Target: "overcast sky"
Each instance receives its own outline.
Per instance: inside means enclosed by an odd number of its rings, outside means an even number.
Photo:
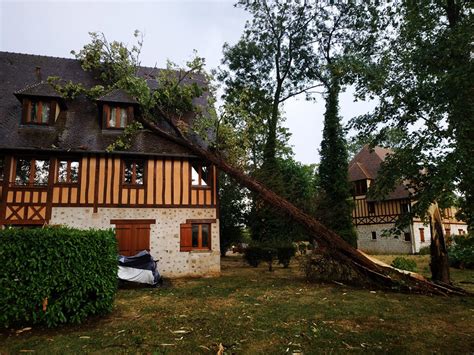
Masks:
[[[133,32],[137,29],[145,34],[144,46],[141,57],[142,65],[164,67],[167,58],[181,65],[191,58],[193,49],[197,50],[199,55],[205,57],[208,71],[218,66],[222,56],[222,47],[225,42],[234,44],[241,35],[248,15],[243,11],[233,6],[234,1],[223,0],[191,1],[178,0],[170,1],[71,1],[20,1],[0,0],[0,50],[6,51],[62,57],[71,57],[70,51],[79,49],[89,41],[88,31],[103,31],[108,39],[133,43]],[[324,103],[320,98],[317,103],[307,102],[302,97],[286,104],[284,108],[287,119],[285,124],[293,135],[290,142],[294,149],[296,159],[306,164],[319,162],[318,151],[322,136]],[[364,113],[373,106],[367,103],[354,103],[350,91],[341,96],[341,113],[345,123],[353,116]]]

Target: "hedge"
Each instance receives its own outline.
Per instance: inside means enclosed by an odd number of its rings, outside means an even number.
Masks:
[[[47,228],[10,228],[0,231],[0,323],[3,327],[37,324],[46,324],[49,328],[65,323],[81,323],[87,316],[104,314],[111,311],[117,284],[117,246],[113,230],[79,230],[62,227],[49,227]]]
[[[451,267],[459,268],[463,268],[474,269],[474,233],[472,232],[467,235],[457,235],[452,237],[452,243],[448,249],[448,254]]]

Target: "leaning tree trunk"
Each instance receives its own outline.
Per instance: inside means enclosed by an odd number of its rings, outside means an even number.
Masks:
[[[383,267],[375,263],[350,245],[335,233],[288,201],[267,188],[263,184],[227,163],[221,156],[193,142],[189,137],[194,133],[189,130],[185,135],[179,127],[184,127],[180,121],[176,125],[173,120],[161,113],[171,126],[175,134],[164,129],[148,119],[141,117],[136,117],[146,128],[155,133],[188,149],[201,158],[210,162],[237,181],[243,186],[256,193],[267,203],[289,216],[295,221],[305,227],[309,234],[318,244],[327,256],[352,269],[360,276],[360,281],[382,288],[403,290],[421,293],[432,293],[445,295],[450,294],[467,294],[464,290],[447,285],[437,285],[427,281],[416,278],[404,273],[398,272],[391,268]]]
[[[430,246],[431,258],[430,267],[432,275],[432,280],[446,284],[450,284],[449,264],[446,243],[442,226],[442,221],[438,206],[435,204],[430,210],[430,222],[431,242]]]

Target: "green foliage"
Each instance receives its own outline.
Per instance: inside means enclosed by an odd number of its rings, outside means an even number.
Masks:
[[[248,246],[248,247],[244,249],[244,253],[243,257],[246,262],[251,266],[254,267],[258,267],[262,260],[262,251],[260,247],[260,246],[253,244]]]
[[[289,244],[285,245],[281,245],[277,247],[277,256],[279,264],[282,264],[284,268],[288,268],[291,260],[296,254],[296,247],[292,244]]]
[[[315,172],[315,166],[310,165],[306,166],[290,158],[286,159],[277,159],[275,162],[276,166],[272,170],[262,169],[257,172],[256,176],[259,180],[264,181],[267,186],[277,193],[308,213],[314,215],[314,205],[317,181],[317,176]],[[282,216],[280,212],[271,207],[263,203],[255,197],[249,218],[248,223],[252,233],[252,239],[260,241],[294,241],[307,240],[308,238],[306,230],[287,216]]]
[[[10,228],[0,231],[0,256],[2,260],[0,267],[0,324],[5,327],[32,324],[46,324],[49,328],[65,323],[82,323],[88,316],[105,314],[111,311],[117,283],[117,248],[114,233],[110,230],[79,230],[63,227],[29,228]]]
[[[392,261],[391,266],[396,268],[398,269],[415,272],[417,269],[417,265],[415,261],[413,260],[402,257],[397,257]]]
[[[224,174],[219,174],[219,182],[218,186],[219,190],[220,214],[220,241],[221,255],[224,255],[228,248],[233,244],[242,242],[244,235],[244,230],[246,215],[246,208],[243,189],[233,180]]]
[[[332,85],[326,99],[326,108],[322,142],[320,151],[321,161],[319,168],[319,191],[317,205],[317,215],[321,222],[338,234],[350,244],[357,248],[357,236],[352,224],[352,208],[350,189],[348,178],[348,160],[347,145],[338,113],[339,109],[338,105],[339,87],[337,81],[333,80]]]
[[[278,259],[279,264],[282,264],[284,268],[288,268],[291,260],[296,255],[296,247],[291,243],[283,243],[276,241],[272,242],[254,242],[244,250],[244,259],[250,266],[257,267],[262,262],[266,262],[268,265],[269,271],[272,271],[273,262]]]
[[[472,3],[462,1],[426,1],[422,2],[404,1],[393,6],[394,13],[387,18],[393,21],[387,35],[388,43],[365,65],[371,69],[359,77],[358,92],[360,97],[377,98],[378,104],[374,111],[353,120],[352,125],[362,137],[373,136],[372,144],[377,144],[385,139],[388,133],[395,129],[401,133],[399,149],[385,163],[375,186],[379,196],[383,197],[400,181],[410,181],[416,204],[412,207],[415,214],[424,217],[432,202],[438,202],[441,208],[453,203],[453,192],[459,192],[461,212],[460,217],[464,218],[472,228],[474,224],[474,142],[474,102],[473,97],[474,67],[472,63],[472,36],[474,32]]]
[[[420,255],[429,255],[431,254],[430,247],[431,246],[428,246],[420,248],[419,252],[417,253]]]
[[[461,235],[453,236],[452,243],[448,249],[449,260],[450,262],[450,266],[457,268],[463,268],[474,269],[474,233],[471,233],[467,235]]]

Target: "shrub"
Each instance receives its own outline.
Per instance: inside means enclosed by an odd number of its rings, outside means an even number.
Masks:
[[[448,251],[449,260],[452,267],[459,268],[465,268],[474,269],[474,234],[470,233],[472,234],[467,235],[453,236],[453,243],[449,246]]]
[[[29,324],[46,324],[49,328],[64,323],[81,323],[87,316],[104,314],[111,311],[117,284],[117,251],[116,240],[112,230],[78,230],[62,227],[50,227],[41,229],[11,228],[0,231],[0,313],[0,324],[5,327]]]
[[[296,253],[296,248],[293,244],[279,246],[277,246],[277,255],[279,264],[282,264],[284,268],[288,268],[291,260],[295,255]]]
[[[429,255],[431,254],[430,247],[431,246],[427,246],[420,248],[420,249],[418,253],[420,255]]]
[[[415,261],[402,257],[397,257],[392,261],[391,266],[392,266],[398,269],[415,272],[417,268],[417,265]]]
[[[262,261],[267,262],[269,270],[269,271],[273,271],[272,267],[273,263],[273,262],[277,256],[277,251],[275,247],[269,246],[265,246],[265,245],[260,247],[261,251],[261,257]]]
[[[250,266],[257,267],[258,267],[260,263],[262,260],[262,251],[260,247],[260,246],[255,245],[251,245],[244,249],[244,258]]]

